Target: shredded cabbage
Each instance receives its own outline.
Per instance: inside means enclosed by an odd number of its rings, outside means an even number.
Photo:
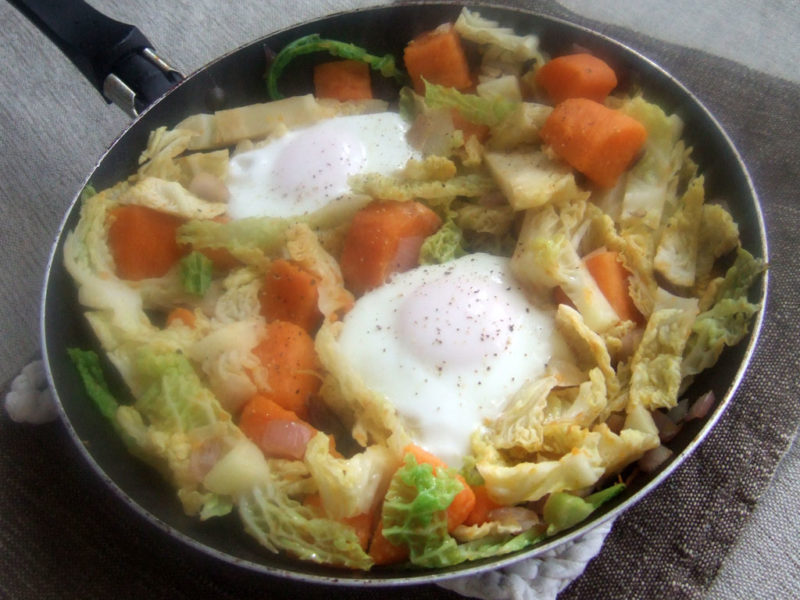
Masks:
[[[188,293],[199,296],[203,296],[209,288],[212,278],[212,261],[200,252],[194,251],[181,260],[181,278],[184,288]]]
[[[670,303],[662,309],[658,306],[649,319],[642,339],[633,357],[631,365],[630,399],[633,404],[641,405],[651,410],[659,408],[671,408],[676,405],[682,377],[681,364],[685,346],[691,333],[698,311],[698,300],[670,297],[671,301],[662,299],[661,303]],[[661,297],[671,296],[662,290]]]
[[[448,220],[433,234],[424,241],[420,249],[420,254],[419,261],[421,265],[432,264],[441,264],[460,257],[467,254],[463,247],[463,235],[461,230],[452,220]]]
[[[384,536],[393,544],[407,546],[410,552],[409,561],[415,565],[433,568],[456,565],[468,560],[497,556],[524,549],[543,538],[539,530],[529,530],[517,535],[493,535],[460,544],[447,531],[447,520],[445,511],[461,488],[461,484],[455,477],[454,472],[443,469],[434,469],[428,464],[418,464],[412,455],[407,455],[404,464],[393,477],[384,502],[382,515]]]
[[[439,108],[456,109],[467,120],[474,123],[492,126],[498,125],[505,118],[514,111],[518,103],[510,100],[502,96],[484,97],[478,95],[461,93],[457,90],[425,81],[425,103],[431,108]]]
[[[570,238],[567,226],[553,206],[549,204],[538,210],[529,209],[526,213],[511,264],[512,270],[519,281],[535,290],[550,290],[559,286],[575,305],[588,326],[595,331],[603,331],[617,323],[619,319],[585,266]]]
[[[692,288],[696,280],[696,268],[698,249],[700,243],[699,234],[702,221],[704,197],[704,177],[697,177],[690,182],[688,189],[682,198],[679,207],[668,220],[661,234],[654,260],[654,268],[662,274],[673,285],[684,288]]]
[[[714,365],[725,347],[737,344],[748,332],[750,320],[760,307],[756,304],[749,302],[747,298],[748,291],[757,277],[765,268],[763,261],[757,260],[744,249],[739,249],[736,261],[727,271],[725,278],[718,289],[716,301],[710,309],[698,315],[686,344],[681,365],[681,373],[683,377],[695,375]]]
[[[334,518],[346,518],[369,512],[381,500],[375,495],[386,488],[392,469],[397,459],[387,447],[376,445],[370,446],[360,453],[350,458],[337,458],[330,454],[330,440],[324,433],[318,433],[308,444],[304,460],[317,485],[327,514]]]
[[[272,472],[269,481],[255,487],[239,498],[238,511],[246,530],[271,552],[286,551],[300,559],[323,564],[335,565],[357,569],[370,569],[373,560],[363,550],[353,529],[337,521],[317,516],[313,510],[294,499],[287,493],[286,482]]]
[[[464,7],[455,23],[454,27],[461,37],[474,42],[498,47],[510,53],[519,61],[526,61],[539,57],[538,48],[538,38],[533,35],[520,36],[515,34],[512,29],[502,27],[496,22],[483,17],[478,13]]]

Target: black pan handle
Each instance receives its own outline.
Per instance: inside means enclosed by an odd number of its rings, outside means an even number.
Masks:
[[[54,42],[110,104],[112,101],[134,117],[183,79],[182,75],[155,54],[149,41],[136,27],[109,18],[81,0],[9,0],[9,2]]]

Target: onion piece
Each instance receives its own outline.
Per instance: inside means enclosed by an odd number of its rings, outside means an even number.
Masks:
[[[213,467],[217,462],[223,453],[224,445],[220,439],[216,438],[212,438],[204,441],[192,449],[189,460],[189,473],[191,477],[197,481],[202,481],[205,476]]]
[[[220,203],[228,202],[230,196],[230,192],[221,179],[211,173],[203,172],[198,172],[189,183],[188,190],[195,195],[209,202]]]
[[[641,471],[646,473],[650,473],[654,471],[673,455],[672,450],[660,444],[659,446],[648,451],[644,454],[637,464]]]
[[[702,395],[690,406],[686,416],[686,420],[701,419],[705,417],[715,403],[715,395],[713,391],[710,391]]]
[[[419,264],[419,260],[420,250],[425,238],[424,236],[409,236],[399,239],[397,250],[390,267],[390,273],[398,273],[407,271],[415,267]]]
[[[496,521],[508,526],[518,527],[520,531],[524,531],[540,523],[539,515],[535,512],[529,509],[519,506],[509,506],[507,507],[501,507],[491,510],[487,515],[489,521]]]
[[[670,419],[668,415],[658,410],[654,410],[651,414],[659,432],[659,437],[662,443],[670,441],[679,433],[682,428],[683,424],[677,424]]]
[[[668,411],[667,415],[673,422],[678,423],[684,420],[688,411],[688,405],[689,407],[688,399],[685,398],[677,402],[676,406]]]

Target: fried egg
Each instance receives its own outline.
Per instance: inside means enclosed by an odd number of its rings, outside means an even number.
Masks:
[[[460,467],[463,456],[469,452],[471,435],[486,420],[498,417],[510,399],[526,381],[542,376],[550,359],[569,360],[569,350],[555,327],[553,311],[532,306],[510,272],[509,259],[477,253],[440,265],[423,266],[394,276],[388,283],[362,296],[344,319],[339,343],[352,368],[371,389],[383,395],[396,409],[401,420],[414,441],[455,468]]]
[[[359,173],[377,173],[386,174],[403,167],[416,153],[406,141],[407,123],[398,113],[383,113],[334,117],[302,129],[292,130],[265,146],[239,153],[231,159],[226,183],[230,193],[228,213],[232,219],[261,216],[290,217],[311,213],[348,194],[350,190],[348,178]]]

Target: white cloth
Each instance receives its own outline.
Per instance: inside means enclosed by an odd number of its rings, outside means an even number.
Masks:
[[[606,522],[594,528],[582,536],[545,553],[539,557],[527,559],[497,570],[485,572],[479,575],[455,578],[439,583],[440,586],[468,597],[490,600],[552,600],[574,580],[582,574],[587,565],[599,552],[608,534],[613,526],[613,522]]]
[[[42,360],[35,360],[24,367],[12,382],[11,387],[5,398],[5,408],[12,420],[22,423],[41,424],[57,419],[58,412],[47,382]]]

